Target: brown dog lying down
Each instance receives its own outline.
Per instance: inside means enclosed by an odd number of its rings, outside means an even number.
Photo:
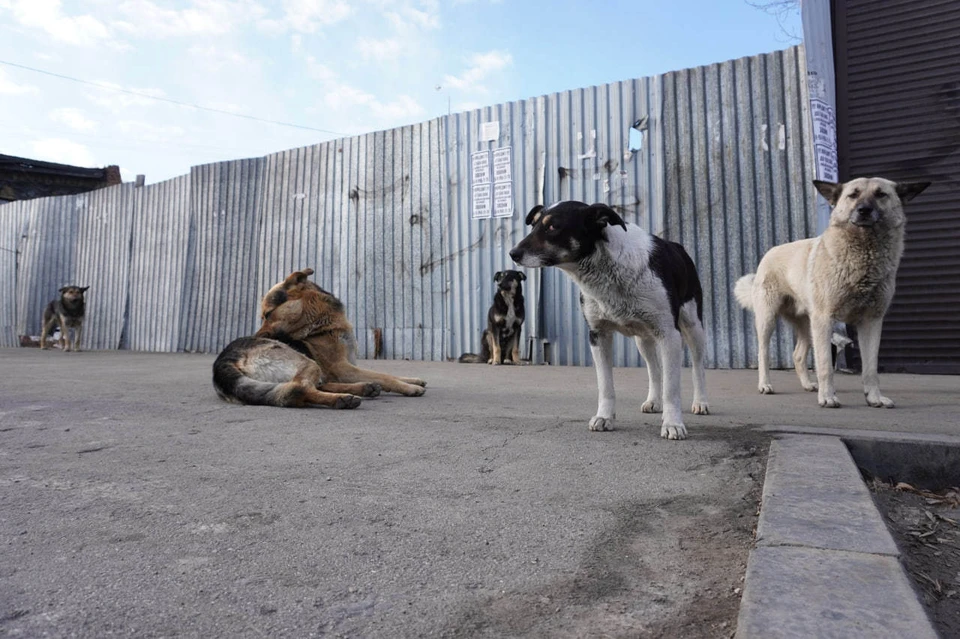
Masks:
[[[360,404],[360,398],[378,396],[382,390],[410,396],[421,396],[425,391],[426,382],[416,378],[403,378],[358,368],[354,363],[356,344],[353,328],[346,317],[341,301],[307,279],[314,270],[304,269],[295,272],[269,290],[261,302],[263,324],[254,337],[239,338],[227,346],[219,355],[213,366],[213,383],[218,394],[223,400],[246,404],[281,406],[327,406],[335,408],[354,408]]]

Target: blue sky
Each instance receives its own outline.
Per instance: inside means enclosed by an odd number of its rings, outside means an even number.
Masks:
[[[447,112],[448,102],[454,112],[570,89],[662,73],[785,48],[793,44],[775,18],[739,0],[638,0],[619,2],[522,2],[515,0],[64,0],[0,0],[0,153],[86,166],[120,165],[125,181],[142,172],[150,183],[187,173],[192,165],[261,155],[340,137],[425,121]],[[231,113],[310,127],[306,130],[235,117]],[[798,14],[784,26],[800,34]]]

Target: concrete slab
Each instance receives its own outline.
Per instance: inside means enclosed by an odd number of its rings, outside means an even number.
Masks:
[[[736,634],[737,639],[859,639],[903,639],[936,639],[937,635],[927,617],[897,559],[891,556],[797,547],[760,547],[751,552]]]
[[[711,639],[732,632],[739,602],[735,593],[747,564],[768,436],[747,428],[715,425],[716,417],[685,414],[691,439],[679,442],[659,438],[659,415],[641,414],[643,370],[617,370],[622,395],[616,431],[600,434],[586,429],[596,403],[596,378],[592,368],[510,367],[391,361],[365,362],[371,368],[428,379],[427,393],[419,399],[384,395],[349,411],[244,407],[219,401],[211,386],[212,355],[105,352],[66,353],[21,349],[0,353],[0,636],[354,637],[514,637],[655,636]]]
[[[884,394],[896,402],[895,409],[873,408],[865,404],[860,376],[839,374],[835,377],[838,397],[843,407],[834,409],[818,407],[816,394],[802,391],[794,371],[771,371],[771,378],[777,394],[761,396],[757,391],[757,372],[753,370],[708,371],[707,380],[711,401],[711,412],[717,422],[762,427],[772,425],[780,427],[856,429],[875,431],[906,432],[960,436],[960,376],[880,374],[880,384]],[[689,374],[684,370],[684,389],[689,389]]]
[[[900,556],[897,547],[875,506],[847,449],[839,438],[795,435],[785,435],[771,443],[756,542],[760,546],[788,545]]]

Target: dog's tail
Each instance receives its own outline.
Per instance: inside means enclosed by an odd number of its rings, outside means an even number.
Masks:
[[[466,353],[460,356],[459,363],[488,363],[492,358],[492,354],[490,342],[492,336],[489,330],[484,330],[481,336],[481,351],[479,355],[471,353]]]
[[[274,383],[257,380],[245,375],[240,366],[240,361],[243,356],[242,348],[235,348],[236,341],[224,350],[213,364],[213,384],[216,392],[222,400],[233,403],[283,407],[299,407],[304,405],[306,389],[296,382]]]
[[[753,293],[755,274],[751,273],[740,278],[736,282],[733,290],[736,298],[740,305],[747,310],[753,310]]]

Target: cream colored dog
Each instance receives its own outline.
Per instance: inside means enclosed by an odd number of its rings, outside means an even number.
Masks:
[[[819,237],[792,242],[771,248],[763,257],[756,272],[740,278],[733,287],[736,298],[743,307],[754,312],[758,344],[759,391],[764,394],[774,393],[769,377],[768,346],[778,315],[793,325],[797,337],[792,359],[802,386],[807,391],[817,390],[820,407],[839,407],[833,380],[830,341],[835,321],[855,325],[859,336],[864,389],[867,405],[894,408],[894,402],[880,393],[877,371],[882,322],[894,294],[896,275],[903,250],[905,219],[902,204],[923,191],[930,183],[897,183],[881,178],[858,178],[843,184],[813,181],[817,189],[833,207],[828,228]],[[818,382],[811,381],[806,362],[812,343]]]

